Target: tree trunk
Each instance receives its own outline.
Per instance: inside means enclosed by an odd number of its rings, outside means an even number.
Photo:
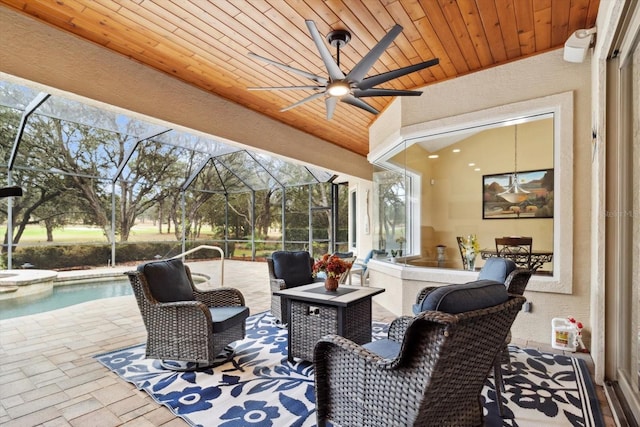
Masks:
[[[46,220],[44,221],[45,225],[47,238],[46,242],[53,242],[53,224],[51,220]]]
[[[79,176],[72,176],[73,181],[74,181],[83,194],[93,213],[97,224],[103,229],[103,232],[109,244],[113,243],[112,240],[111,231],[109,225],[110,222],[99,198],[95,192],[89,179]]]
[[[162,234],[163,214],[163,201],[160,201],[158,205],[158,228],[159,234]]]

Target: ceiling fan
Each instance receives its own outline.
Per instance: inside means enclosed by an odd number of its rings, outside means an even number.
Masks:
[[[396,24],[356,65],[351,71],[346,74],[340,69],[340,49],[350,41],[352,35],[346,30],[336,30],[329,33],[326,38],[329,44],[337,49],[336,61],[332,56],[324,42],[314,22],[308,19],[305,22],[327,70],[329,76],[325,78],[272,60],[250,52],[248,55],[290,72],[307,78],[315,82],[316,85],[275,87],[251,87],[247,90],[313,90],[317,92],[281,110],[286,111],[318,98],[325,97],[327,120],[332,118],[338,100],[365,110],[373,114],[379,114],[377,110],[359,98],[381,96],[420,96],[422,91],[386,89],[373,87],[380,84],[426,68],[438,64],[440,59],[434,59],[372,76],[364,77],[386,49],[403,30],[402,26]]]

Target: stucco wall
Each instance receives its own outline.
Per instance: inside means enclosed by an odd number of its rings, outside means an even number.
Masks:
[[[0,71],[11,75],[140,114],[146,120],[154,118],[268,152],[344,174],[371,180],[372,168],[365,157],[356,154],[205,91],[196,88],[166,74],[158,72],[100,46],[85,41],[5,8],[0,9]]]
[[[391,135],[398,134],[401,127],[463,114],[498,106],[571,91],[574,95],[573,187],[573,281],[572,294],[566,295],[528,291],[525,295],[533,304],[533,312],[520,314],[514,325],[513,332],[516,338],[546,343],[550,342],[551,318],[572,315],[585,323],[585,337],[588,344],[590,336],[590,271],[587,265],[590,252],[590,231],[591,109],[591,96],[590,67],[588,62],[580,64],[564,62],[561,49],[422,88],[424,92],[421,97],[398,98],[395,102],[402,105],[393,107],[394,115],[400,110],[401,121],[391,120],[383,115],[370,128],[370,151],[383,151]]]

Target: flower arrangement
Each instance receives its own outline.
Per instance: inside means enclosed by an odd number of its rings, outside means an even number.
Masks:
[[[327,277],[334,277],[338,278],[344,273],[351,267],[351,263],[345,261],[341,258],[335,255],[325,254],[319,260],[314,263],[313,268],[313,275],[315,278],[320,271],[326,273]]]
[[[475,258],[480,251],[479,243],[475,234],[472,234],[462,238],[463,248],[462,246],[463,255],[468,258]]]

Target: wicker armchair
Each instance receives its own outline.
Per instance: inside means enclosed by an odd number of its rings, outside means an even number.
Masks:
[[[508,293],[522,296],[529,280],[532,274],[531,270],[517,268],[515,263],[509,259],[493,257],[488,259],[478,275],[478,281],[491,281],[503,283]],[[497,401],[500,416],[503,416],[503,408],[501,396],[501,392],[505,392],[502,378],[501,363],[506,362],[510,371],[511,368],[508,345],[511,341],[511,332],[509,328],[507,336],[502,344],[494,365],[494,383],[496,387]],[[421,290],[416,298],[416,303],[413,307],[414,314],[417,314],[423,311],[423,303],[430,292],[438,288],[430,287],[426,287]],[[469,282],[472,284],[477,282]]]
[[[462,285],[453,285],[436,288],[428,297],[432,305],[440,309],[424,311],[415,317],[400,317],[390,324],[388,338],[360,346],[340,336],[330,335],[317,342],[314,355],[316,399],[318,426],[327,426],[327,421],[344,426],[475,426],[483,424],[483,409],[480,398],[483,385],[512,323],[525,300],[524,297],[509,295],[501,284],[486,281],[470,289],[462,289]],[[456,312],[455,307],[476,309]]]
[[[312,276],[312,269],[314,261],[308,252],[304,251],[275,251],[267,260],[269,276],[270,290],[272,294],[271,301],[271,312],[278,323],[286,324],[288,317],[287,307],[281,303],[281,297],[273,295],[273,292],[312,283],[317,280]]]
[[[194,285],[189,268],[179,259],[151,261],[139,266],[136,271],[127,272],[131,284],[147,331],[146,357],[172,362],[172,365],[181,370],[180,366],[195,368],[214,365],[217,357],[225,350],[229,351],[230,344],[245,337],[245,321],[249,314],[249,310],[245,305],[243,295],[236,289],[225,287],[204,291],[199,289]],[[226,354],[227,360],[232,354]]]

